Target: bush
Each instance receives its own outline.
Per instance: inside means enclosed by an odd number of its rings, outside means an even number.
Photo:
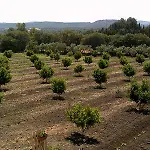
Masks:
[[[99,56],[98,55],[98,51],[97,50],[93,50],[92,52],[92,56],[95,57]]]
[[[49,55],[53,52],[50,50],[46,50],[45,53],[47,56],[51,56]]]
[[[145,72],[149,73],[147,74],[150,75],[150,61],[144,63],[144,69],[143,67],[144,71]]]
[[[0,68],[3,67],[7,69],[8,71],[9,69],[9,62],[6,56],[0,56]]]
[[[84,107],[79,104],[74,105],[71,109],[70,108],[67,112],[67,117],[70,122],[71,120],[71,122],[76,124],[76,126],[82,129],[82,133],[83,132],[93,126],[97,123],[100,123],[101,119],[99,112],[97,108]]]
[[[54,59],[58,62],[60,59],[60,55],[61,54],[57,53],[54,55]]]
[[[85,68],[81,65],[78,65],[74,68],[74,72],[77,73],[81,73],[84,69]]]
[[[124,56],[123,52],[118,49],[116,51],[116,55],[118,58],[122,58],[120,57]]]
[[[67,68],[67,67],[71,65],[72,61],[70,58],[66,58],[62,59],[63,66]]]
[[[40,60],[39,59],[35,54],[30,56],[30,60],[33,64],[36,60]]]
[[[103,59],[108,60],[110,59],[110,57],[109,53],[105,52],[104,52],[102,56]]]
[[[1,85],[5,85],[6,83],[10,82],[11,78],[12,78],[10,74],[10,71],[8,70],[4,67],[0,67],[0,88],[1,90]]]
[[[100,59],[98,63],[99,68],[103,69],[108,67],[109,63],[108,64],[108,60],[102,59]]]
[[[137,106],[139,110],[142,110],[144,108],[145,104],[150,103],[150,87],[149,83],[145,80],[144,81],[143,79],[142,84],[138,84],[137,82],[133,82],[131,85],[131,88],[129,90],[129,94],[130,100],[131,100],[137,103]]]
[[[98,69],[94,71],[93,76],[96,83],[100,85],[100,88],[103,87],[101,85],[103,82],[107,82],[107,73],[102,70]]]
[[[26,54],[27,56],[31,56],[35,54],[34,53],[32,50],[26,50]]]
[[[78,61],[82,56],[82,53],[79,51],[78,51],[74,54],[74,58]]]
[[[41,78],[46,79],[46,82],[47,84],[47,80],[53,76],[54,72],[54,70],[52,68],[45,65],[46,66],[43,66],[42,70],[41,68],[39,75],[40,73],[40,77],[43,77]]]
[[[6,58],[11,58],[13,53],[12,50],[8,50],[4,52],[4,56],[8,57]]]
[[[129,64],[128,63],[128,61],[126,57],[125,56],[121,56],[120,59],[120,64],[125,65]]]
[[[140,54],[137,54],[136,56],[136,60],[138,63],[142,63],[146,60],[145,59],[144,55]]]
[[[44,63],[40,60],[35,60],[34,63],[34,65],[37,70],[41,70],[44,65]]]
[[[66,54],[70,57],[71,56],[73,56],[73,52],[71,51]]]
[[[64,80],[60,78],[56,78],[52,80],[52,90],[53,92],[58,94],[60,96],[64,91],[65,93],[66,88],[66,84]]]
[[[50,56],[50,60],[53,60],[54,58],[54,53],[52,51],[49,56]]]
[[[92,57],[91,56],[87,56],[84,58],[84,62],[88,64],[88,65],[93,62]]]
[[[132,78],[135,74],[136,73],[134,68],[129,64],[128,64],[123,67],[123,71],[125,75],[125,76],[129,77],[129,81],[131,76]]]

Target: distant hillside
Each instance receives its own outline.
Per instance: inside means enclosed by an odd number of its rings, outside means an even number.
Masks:
[[[59,30],[66,29],[97,29],[106,28],[110,26],[112,24],[118,21],[119,20],[99,20],[92,23],[88,22],[75,22],[69,23],[57,22],[27,22],[26,25],[27,28],[34,28],[32,27],[43,29]],[[16,23],[0,23],[0,30],[5,30],[11,27],[14,28],[16,27]],[[139,21],[142,25],[146,26],[150,24],[150,22],[146,21]]]

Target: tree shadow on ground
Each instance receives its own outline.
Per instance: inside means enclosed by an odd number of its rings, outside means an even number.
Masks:
[[[95,138],[86,136],[77,132],[73,132],[70,136],[65,139],[67,140],[74,144],[74,145],[78,145],[79,146],[83,144],[94,145],[99,144],[99,141],[96,139]]]
[[[127,112],[133,112],[138,114],[149,115],[150,115],[150,110],[146,109],[140,110],[135,109],[137,108],[129,108],[129,109],[125,111]]]
[[[2,88],[1,90],[0,88],[0,92],[6,92],[10,90],[11,89],[6,88]]]
[[[65,98],[61,96],[54,96],[53,95],[52,100],[58,100],[62,101],[66,99]]]
[[[94,89],[101,89],[102,90],[107,88],[103,86],[98,86],[100,85],[96,86],[95,85]]]

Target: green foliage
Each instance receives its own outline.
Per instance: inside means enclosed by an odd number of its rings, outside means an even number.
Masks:
[[[102,56],[103,59],[108,60],[110,59],[110,57],[109,53],[105,52],[104,52]]]
[[[93,50],[92,53],[93,58],[94,57],[98,56],[98,51],[97,50]]]
[[[73,56],[73,52],[71,51],[66,54],[70,57],[71,56]]]
[[[66,88],[66,84],[64,80],[60,78],[56,78],[52,80],[52,90],[55,94],[56,93],[60,95],[64,92],[65,92]]]
[[[93,126],[97,123],[100,123],[101,119],[99,112],[97,108],[84,107],[79,104],[74,105],[71,109],[70,108],[67,112],[67,117],[70,122],[71,120],[71,122],[76,124],[76,126],[82,129],[82,133],[83,132]]]
[[[74,68],[74,72],[77,73],[81,73],[84,69],[84,67],[83,66],[79,64],[80,65],[78,65]]]
[[[3,55],[7,57],[7,58],[11,58],[13,53],[12,50],[5,50]]]
[[[35,54],[34,53],[32,50],[26,50],[26,54],[27,56],[31,56]]]
[[[143,79],[142,84],[138,84],[137,82],[133,82],[131,85],[130,89],[129,90],[129,95],[130,99],[138,104],[139,109],[143,109],[144,105],[148,103],[150,103],[150,86],[148,82],[149,81],[144,80]]]
[[[6,67],[4,68],[9,69],[9,62],[7,58],[8,57],[2,56],[0,56],[0,69],[2,67]]]
[[[146,60],[145,59],[144,55],[140,54],[137,54],[136,56],[136,60],[138,63],[142,63]]]
[[[40,70],[39,74],[41,78],[42,77],[44,79],[46,79],[46,84],[47,82],[47,80],[53,76],[54,72],[54,70],[52,68],[45,65],[46,66],[42,66],[44,67]]]
[[[35,60],[34,63],[34,65],[37,70],[41,70],[44,65],[44,63],[40,60]]]
[[[61,60],[60,59],[60,55],[61,54],[57,53],[54,55],[54,59],[57,61]]]
[[[116,51],[116,55],[119,59],[120,58],[123,56],[124,56],[124,55],[120,48],[117,48]]]
[[[31,55],[30,57],[30,61],[33,63],[37,60],[39,60],[39,56],[38,58],[37,55],[33,54],[35,55]]]
[[[121,56],[120,59],[120,64],[125,65],[129,64],[128,63],[128,61],[126,57],[125,56]]]
[[[93,62],[92,57],[93,56],[86,56],[85,55],[84,62],[88,64],[88,65]]]
[[[107,82],[107,73],[102,70],[98,69],[96,70],[94,70],[93,76],[96,83],[99,84],[100,84],[100,87],[103,82]]]
[[[98,62],[98,64],[99,68],[103,69],[108,67],[109,63],[108,60],[104,59],[100,59]]]
[[[78,51],[74,54],[74,58],[77,60],[78,60],[82,57],[82,53],[79,51]]]
[[[51,52],[50,55],[49,55],[51,60],[55,59],[54,58],[54,54],[55,53]]]
[[[149,73],[147,74],[150,75],[150,61],[144,63],[144,69],[143,67],[144,71],[145,72]]]
[[[47,56],[51,56],[49,55],[53,52],[52,51],[48,49],[48,50],[45,51],[45,53]]]
[[[4,67],[0,67],[0,86],[3,85],[7,84],[6,83],[10,82],[10,81],[12,77],[9,70],[8,70]]]
[[[129,64],[125,65],[124,64],[123,71],[126,77],[127,75],[129,78],[134,76],[136,72],[134,68]]]
[[[66,57],[67,58],[63,58],[62,61],[64,67],[67,67],[71,65],[72,61],[71,59]]]

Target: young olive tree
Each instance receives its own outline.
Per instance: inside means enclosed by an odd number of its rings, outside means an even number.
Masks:
[[[60,55],[61,54],[57,53],[54,55],[54,59],[58,62],[60,59]]]
[[[132,76],[133,77],[136,73],[135,69],[129,64],[125,65],[124,64],[123,71],[124,75],[128,77],[129,77],[129,82]]]
[[[102,83],[107,82],[107,73],[102,70],[98,69],[96,69],[93,74],[94,79],[97,84],[99,84],[99,87],[102,88]]]
[[[82,56],[82,53],[79,51],[78,51],[74,54],[74,58],[78,61]]]
[[[130,100],[131,100],[137,103],[137,108],[138,110],[142,110],[146,104],[150,103],[150,87],[149,83],[145,80],[144,81],[143,79],[142,84],[138,84],[137,82],[133,82],[131,85],[131,86],[129,90],[129,94]]]
[[[66,112],[68,120],[75,124],[77,127],[81,128],[82,132],[83,133],[91,127],[95,125],[96,124],[101,122],[101,117],[98,109],[97,108],[83,107],[83,106],[79,104],[75,104],[71,109],[67,110],[67,114]]]
[[[35,60],[34,63],[34,65],[37,70],[41,70],[44,65],[44,63],[40,60]]]
[[[103,69],[108,67],[109,63],[108,60],[104,59],[100,59],[98,63],[99,68]]]
[[[5,50],[5,51],[3,55],[7,57],[7,58],[11,58],[13,53],[12,50]]]
[[[9,69],[9,62],[7,57],[5,56],[0,56],[0,68],[3,67],[7,69],[8,71]]]
[[[92,57],[93,56],[85,56],[85,58],[83,59],[85,63],[89,64],[88,65],[92,63],[93,62]]]
[[[145,60],[145,59],[144,55],[140,54],[137,54],[136,57],[136,62],[137,62],[142,64]]]
[[[54,70],[52,68],[45,65],[46,66],[42,66],[44,67],[40,70],[39,74],[41,78],[46,79],[46,84],[48,81],[48,79],[52,77],[54,73]]]
[[[83,66],[79,64],[80,65],[78,65],[74,68],[74,72],[79,74],[77,75],[80,76],[80,74],[84,69],[84,67]]]
[[[143,68],[145,73],[146,71],[149,76],[150,74],[150,61],[146,62],[145,61],[144,66]]]
[[[34,55],[34,52],[31,50],[26,50],[26,56],[30,56]]]
[[[126,56],[121,56],[120,59],[120,64],[123,65],[123,66],[128,64],[128,60],[127,60]]]
[[[110,59],[110,57],[109,53],[105,52],[104,52],[102,56],[103,59],[108,60]]]
[[[1,90],[1,86],[6,84],[6,83],[10,82],[10,81],[12,77],[9,70],[8,70],[4,67],[0,67],[0,88]]]
[[[65,92],[66,88],[66,84],[65,80],[64,80],[60,78],[55,78],[52,80],[52,84],[51,87],[52,85],[52,90],[53,92],[58,94],[59,96],[59,98],[61,94]]]
[[[30,57],[30,61],[33,63],[35,62],[33,61],[39,60],[39,56],[38,58],[37,55],[33,54],[35,55],[31,55]]]
[[[63,66],[67,68],[67,67],[71,65],[72,61],[71,59],[66,57],[67,58],[63,58],[62,60]]]

